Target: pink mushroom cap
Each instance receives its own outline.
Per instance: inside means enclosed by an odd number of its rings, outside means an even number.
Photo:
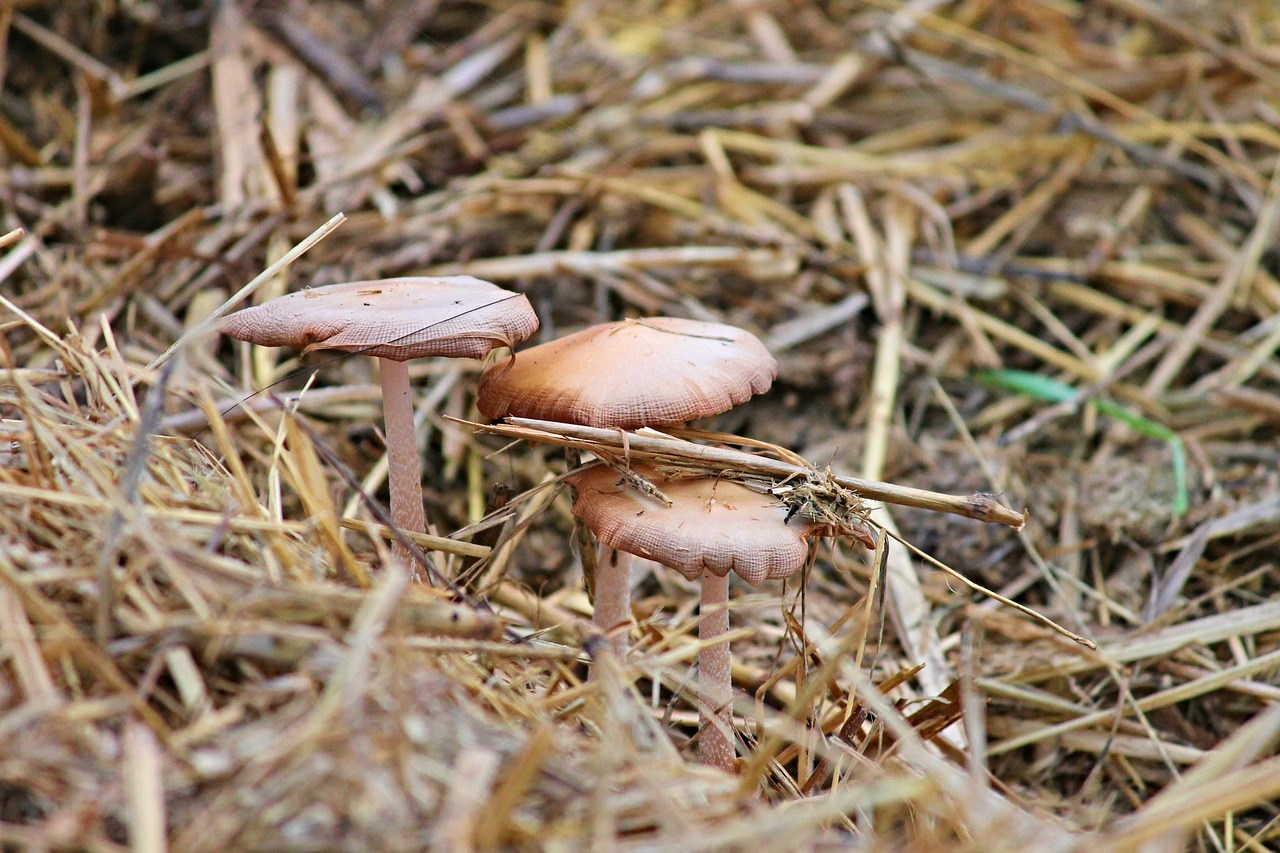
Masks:
[[[777,371],[776,362],[756,336],[734,326],[676,318],[654,317],[599,325],[517,353],[512,360],[492,365],[479,380],[478,405],[481,412],[494,419],[511,415],[598,427],[627,429],[677,424],[723,412],[770,388]]]
[[[636,465],[634,470],[663,492],[673,505],[669,507],[623,483],[619,475],[605,465],[580,470],[566,478],[577,490],[573,510],[605,545],[673,567],[691,580],[700,578],[705,571],[722,577],[733,571],[754,586],[765,580],[790,577],[804,565],[808,554],[808,540],[818,532],[816,526],[796,518],[786,522],[787,508],[771,495],[759,493],[735,482],[713,478],[664,479],[651,470]]]
[[[337,284],[301,290],[227,316],[219,328],[228,336],[260,345],[343,350],[398,361],[430,356],[480,358],[497,346],[510,346],[531,336],[538,329],[538,320],[525,296],[469,276],[446,277],[411,277]]]

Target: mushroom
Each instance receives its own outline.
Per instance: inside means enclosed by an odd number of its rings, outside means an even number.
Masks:
[[[540,325],[526,297],[469,276],[448,277],[412,277],[346,283],[307,289],[231,314],[219,326],[225,335],[257,345],[339,350],[378,357],[381,378],[388,458],[391,517],[394,526],[412,532],[426,532],[420,464],[415,437],[412,398],[407,359],[434,356],[480,358],[498,346],[510,347],[532,335]]]
[[[757,337],[735,326],[677,318],[655,317],[597,325],[521,352],[513,361],[492,365],[480,378],[477,403],[481,412],[491,418],[518,416],[598,427],[629,429],[674,425],[723,412],[770,388],[778,369],[775,361]]]
[[[701,763],[732,771],[735,757],[731,724],[730,642],[716,639],[729,631],[728,596],[730,570],[754,586],[770,578],[788,578],[803,566],[808,553],[808,540],[822,531],[818,524],[798,518],[789,518],[788,508],[776,498],[729,480],[713,478],[662,479],[654,471],[637,466],[634,470],[657,486],[671,502],[670,507],[626,485],[610,468],[596,465],[568,476],[578,492],[572,509],[604,544],[623,552],[647,557],[701,582],[699,681],[702,727],[698,746]]]
[[[480,377],[477,406],[489,418],[516,416],[616,429],[671,426],[723,412],[769,389],[778,369],[775,361],[757,337],[735,326],[677,318],[655,317],[596,325],[559,339],[521,351],[514,361],[495,363]],[[619,553],[602,540],[596,563],[593,621],[611,640],[616,654],[625,655],[627,648],[626,628],[630,623],[630,553]]]

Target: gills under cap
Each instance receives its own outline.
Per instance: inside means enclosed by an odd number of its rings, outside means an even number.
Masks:
[[[706,571],[722,577],[732,570],[754,586],[770,578],[788,578],[804,565],[808,552],[808,539],[817,533],[815,525],[796,518],[786,522],[787,508],[771,495],[762,494],[735,482],[716,478],[689,478],[663,479],[650,469],[637,466],[633,469],[663,492],[673,502],[670,508],[621,482],[620,476],[608,467],[598,466],[577,471],[566,478],[577,490],[572,512],[586,523],[600,541],[612,548],[651,559],[675,569],[693,581]]]
[[[656,317],[593,326],[560,339],[519,352],[513,360],[492,365],[479,380],[478,407],[490,419],[510,415],[606,428],[634,429],[643,426],[672,425],[721,413],[769,389],[778,369],[775,361],[761,342],[749,332],[729,325],[676,318]]]
[[[431,356],[480,358],[497,346],[512,346],[534,334],[539,323],[526,297],[469,276],[448,277],[410,277],[336,284],[290,293],[266,303],[231,314],[223,320],[220,329],[225,335],[259,345],[342,350],[399,361]]]

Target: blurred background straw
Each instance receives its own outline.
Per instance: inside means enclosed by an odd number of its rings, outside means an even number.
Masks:
[[[0,848],[53,850],[572,849],[1160,850],[1263,851],[1280,846],[1280,717],[1280,280],[1280,8],[1269,2],[1086,0],[590,2],[23,0],[0,7],[0,734]],[[704,426],[775,443],[837,473],[954,494],[989,493],[1029,518],[1022,531],[902,506],[872,516],[948,566],[1096,641],[1095,652],[967,588],[895,544],[875,559],[844,541],[819,547],[806,581],[734,590],[733,619],[741,773],[736,780],[693,764],[696,590],[673,572],[637,572],[635,653],[624,663],[601,654],[574,554],[561,450],[472,434],[475,365],[422,360],[417,415],[432,532],[412,539],[458,590],[412,585],[380,567],[392,544],[371,503],[387,496],[376,379],[366,360],[248,348],[192,332],[251,281],[253,302],[335,281],[431,273],[473,274],[529,294],[548,339],[591,323],[654,313],[729,322],[759,333],[781,362],[774,391]]]

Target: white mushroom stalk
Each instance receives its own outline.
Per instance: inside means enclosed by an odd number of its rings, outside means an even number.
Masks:
[[[407,362],[381,357],[378,361],[383,400],[385,433],[387,438],[389,500],[392,523],[397,527],[412,532],[426,532],[426,520],[422,489],[422,463],[415,438],[413,393]]]
[[[598,548],[595,572],[594,605],[592,617],[593,624],[609,638],[610,648],[617,657],[624,658],[629,650],[628,634],[632,619],[630,604],[631,572],[633,555],[613,548],[602,542]]]
[[[729,641],[717,641],[718,637],[726,635],[730,627],[728,604],[729,598],[729,575],[720,576],[704,570],[701,580],[699,635],[702,647],[699,656],[699,688],[703,705],[701,732],[699,736],[699,759],[702,764],[728,770],[735,766],[736,754],[732,725],[731,647]]]

